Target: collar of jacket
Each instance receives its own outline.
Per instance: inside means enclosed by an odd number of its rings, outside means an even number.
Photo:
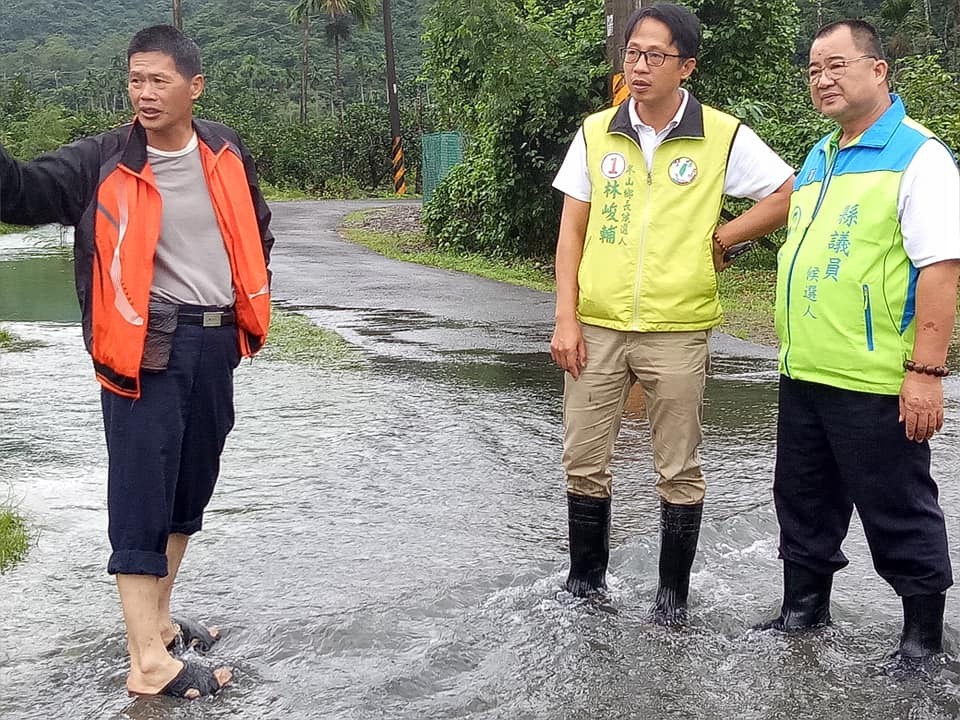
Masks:
[[[891,105],[863,134],[860,139],[855,145],[861,147],[882,148],[886,146],[906,116],[905,106],[898,95],[890,93]]]
[[[703,109],[701,103],[689,92],[687,105],[679,124],[665,137],[664,141],[677,138],[704,139]],[[615,133],[627,135],[639,144],[639,138],[630,120],[628,103],[633,101],[629,98],[619,105],[608,127],[608,133]]]
[[[142,172],[147,163],[147,143],[145,130],[136,117],[130,125],[125,146],[122,153],[120,163],[132,171],[138,173]],[[225,139],[214,133],[208,125],[194,119],[192,123],[194,130],[197,134],[199,140],[205,144],[215,155],[228,143]]]

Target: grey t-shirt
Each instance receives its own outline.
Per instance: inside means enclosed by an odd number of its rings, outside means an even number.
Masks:
[[[148,159],[161,194],[163,207],[160,236],[156,251],[151,296],[177,304],[220,306],[232,306],[235,297],[229,260],[204,178],[197,138],[195,133],[187,146],[180,151],[163,151],[147,146]]]

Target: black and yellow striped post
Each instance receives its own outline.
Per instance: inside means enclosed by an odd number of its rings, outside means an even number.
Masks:
[[[389,0],[383,0],[383,16],[384,28],[388,100],[391,126],[392,144],[391,157],[395,192],[399,195],[404,195],[406,191],[405,173],[396,80],[392,26]]]
[[[628,98],[630,95],[623,73],[616,73],[613,77],[611,83],[611,89],[612,105],[618,105]]]
[[[393,176],[395,192],[399,195],[406,195],[405,169],[404,162],[402,137],[394,135],[392,147],[392,160]]]

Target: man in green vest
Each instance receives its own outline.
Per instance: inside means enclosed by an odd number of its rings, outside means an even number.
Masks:
[[[774,494],[781,534],[779,550],[784,569],[784,596],[780,615],[759,627],[796,632],[829,623],[832,575],[848,563],[841,549],[854,507],[858,510],[877,571],[903,599],[903,627],[895,665],[913,667],[940,651],[945,592],[953,580],[937,486],[931,477],[929,440],[943,426],[943,375],[955,312],[960,255],[960,179],[951,152],[926,129],[906,116],[902,100],[888,91],[888,69],[875,28],[859,20],[843,20],[820,28],[810,51],[808,73],[813,105],[840,126],[815,145],[800,171],[792,197],[787,240],[779,255],[776,316],[781,348],[778,434]]]
[[[661,544],[658,591],[651,619],[662,624],[685,623],[690,572],[699,534],[706,485],[700,467],[701,415],[710,330],[722,321],[715,273],[729,262],[722,257],[733,246],[765,234],[785,224],[793,171],[749,129],[734,118],[700,103],[680,85],[695,71],[701,29],[695,15],[677,5],[659,4],[638,10],[628,19],[623,50],[624,75],[631,97],[622,104],[586,118],[553,185],[565,194],[556,258],[557,298],[551,356],[565,372],[563,462],[566,469],[571,567],[565,588],[579,598],[603,593],[608,560],[611,495],[610,459],[630,386],[639,381],[650,421],[660,507]],[[724,195],[749,198],[759,202],[738,218],[717,226]]]

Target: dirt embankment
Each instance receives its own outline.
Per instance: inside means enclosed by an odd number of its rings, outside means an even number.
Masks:
[[[421,219],[421,206],[417,204],[397,204],[363,213],[362,218],[355,223],[351,223],[351,227],[355,227],[377,232],[392,233],[422,233],[424,229]]]

